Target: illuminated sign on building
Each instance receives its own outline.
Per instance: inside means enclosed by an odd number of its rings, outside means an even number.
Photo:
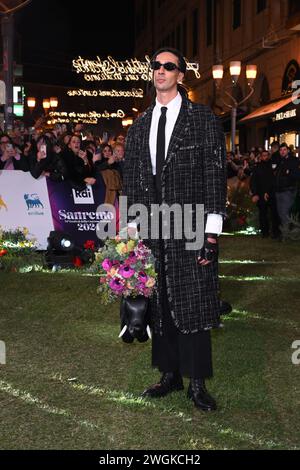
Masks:
[[[275,121],[279,121],[296,117],[297,115],[297,110],[295,109],[293,109],[288,111],[279,113],[276,114]]]
[[[118,110],[114,112],[109,113],[106,109],[104,112],[100,112],[92,111],[86,113],[66,112],[50,112],[49,116],[51,119],[52,124],[59,123],[64,123],[75,122],[73,123],[81,122],[87,124],[97,124],[99,119],[108,119],[117,118],[122,119],[126,116],[123,110]]]
[[[71,62],[77,74],[84,74],[84,79],[89,82],[111,80],[124,81],[137,81],[141,80],[146,81],[150,81],[152,76],[152,71],[150,67],[150,60],[149,56],[145,56],[145,63],[136,58],[123,61],[118,61],[109,56],[103,60],[98,56],[97,56],[96,60],[85,59],[80,56]],[[199,68],[199,64],[187,62],[187,70],[193,72],[196,78],[200,78]]]
[[[15,116],[19,117],[23,117],[24,115],[24,105],[20,104],[13,104],[13,112],[15,115]]]
[[[76,96],[93,97],[110,97],[115,98],[113,97],[122,98],[143,98],[145,92],[141,88],[137,89],[133,88],[130,90],[114,90],[116,89],[108,90],[96,90],[76,89],[68,90],[67,92],[68,96],[72,97]]]
[[[14,86],[13,89],[13,113],[18,117],[23,117],[24,115],[24,88],[20,86]]]

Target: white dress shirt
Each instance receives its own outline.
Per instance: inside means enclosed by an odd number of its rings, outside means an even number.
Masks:
[[[161,104],[156,98],[156,104],[153,110],[149,142],[153,175],[156,175],[156,150],[157,140],[158,124],[161,113],[161,107],[167,107],[166,117],[165,138],[165,158],[166,158],[171,137],[176,122],[182,105],[182,98],[179,92],[177,96],[166,105]],[[219,235],[222,233],[223,223],[223,219],[221,215],[217,214],[208,214],[205,232]]]
[[[150,132],[150,143],[149,141],[152,166],[153,175],[156,175],[156,151],[157,141],[158,125],[161,114],[161,107],[167,107],[166,117],[165,136],[165,158],[166,158],[171,137],[172,133],[180,111],[182,103],[182,98],[179,92],[176,97],[166,105],[161,105],[156,98],[156,104],[153,110],[152,117]]]

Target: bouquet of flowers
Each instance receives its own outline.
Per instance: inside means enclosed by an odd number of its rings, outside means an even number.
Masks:
[[[105,244],[96,257],[100,272],[100,285],[98,291],[101,296],[102,303],[107,304],[113,302],[121,297],[133,297],[142,296],[147,298],[151,297],[156,285],[156,276],[154,265],[154,259],[150,249],[146,247],[142,240],[122,240],[119,235],[113,239],[108,239]]]

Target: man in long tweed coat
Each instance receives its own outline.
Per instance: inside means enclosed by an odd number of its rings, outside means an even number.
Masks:
[[[134,122],[127,135],[124,174],[124,194],[128,199],[128,205],[143,204],[149,210],[149,228],[153,214],[153,204],[164,203],[168,205],[179,204],[183,208],[185,204],[192,204],[192,213],[196,213],[196,205],[204,204],[205,222],[204,246],[195,250],[187,250],[185,236],[178,239],[174,235],[174,222],[171,221],[171,236],[167,239],[161,235],[158,240],[151,239],[145,240],[154,254],[158,276],[158,287],[151,301],[152,328],[153,332],[152,349],[152,365],[162,373],[160,381],[143,391],[143,397],[161,397],[184,388],[182,377],[190,378],[188,397],[193,400],[196,407],[204,411],[216,410],[216,402],[206,389],[205,379],[212,377],[212,359],[210,329],[219,327],[218,270],[218,236],[221,232],[226,202],[226,175],[225,166],[226,156],[224,136],[217,119],[208,107],[190,102],[181,91],[179,83],[183,80],[186,70],[186,63],[180,52],[171,48],[162,48],[152,57],[153,82],[156,92],[156,101]],[[195,216],[192,223],[195,230]]]

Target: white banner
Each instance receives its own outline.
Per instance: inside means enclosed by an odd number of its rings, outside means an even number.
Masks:
[[[50,231],[54,230],[51,210],[46,181],[44,177],[37,180],[32,177],[30,173],[19,171],[8,171],[2,170],[0,173],[0,226],[6,230],[13,230],[17,228],[27,228],[29,232],[28,238],[34,238],[37,240],[38,248],[42,250],[47,248],[47,241]]]

